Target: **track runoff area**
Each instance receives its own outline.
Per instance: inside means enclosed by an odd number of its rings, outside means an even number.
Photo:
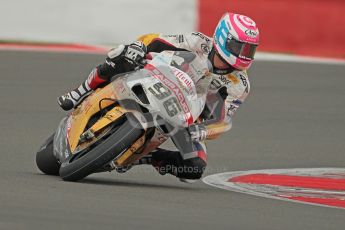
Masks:
[[[223,172],[206,176],[201,180],[206,184],[218,188],[241,193],[268,198],[328,207],[345,209],[345,168],[296,168],[292,169],[270,169]],[[0,44],[0,50],[11,50],[33,52],[47,52],[70,53],[99,54],[103,54],[109,49],[105,47],[101,47],[82,45],[41,45],[33,44],[29,45],[19,44]],[[345,61],[341,59],[318,58],[276,54],[266,53],[258,53],[257,57],[257,61],[276,62],[305,63],[311,64],[332,65],[345,65]]]

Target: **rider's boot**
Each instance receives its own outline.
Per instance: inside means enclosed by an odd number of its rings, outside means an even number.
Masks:
[[[72,109],[76,107],[90,94],[102,84],[106,82],[107,81],[99,77],[98,70],[96,67],[90,74],[86,80],[77,88],[59,97],[58,98],[58,103],[63,110],[67,111]]]

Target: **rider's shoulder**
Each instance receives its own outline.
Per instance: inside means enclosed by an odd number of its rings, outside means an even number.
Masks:
[[[212,43],[212,38],[200,32],[193,32],[189,34],[190,37],[196,40],[199,40],[201,42]]]
[[[239,71],[234,71],[229,75],[235,77],[237,79],[238,83],[244,87],[249,87],[250,82],[249,81],[248,75],[246,71],[242,71],[238,70]]]
[[[212,48],[212,38],[211,38],[200,32],[191,32],[193,33],[185,34],[186,43],[187,42],[191,48],[189,49],[192,51],[199,53],[199,54],[208,55]]]
[[[232,87],[236,86],[245,88],[245,87],[249,86],[249,79],[247,74],[246,71],[234,71],[230,73],[225,75],[221,75],[215,74],[214,76],[219,79],[221,79],[224,84]]]
[[[228,93],[235,94],[239,97],[241,97],[241,96],[249,93],[250,89],[250,84],[247,72],[245,71],[234,71],[231,73],[226,75],[226,79],[230,81],[231,83],[232,84],[228,84]]]

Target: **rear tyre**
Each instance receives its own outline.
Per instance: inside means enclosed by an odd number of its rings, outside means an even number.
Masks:
[[[54,155],[53,150],[53,145],[54,133],[53,135],[49,137],[39,150],[36,155],[36,163],[38,168],[44,173],[50,175],[59,175],[60,164],[57,159]]]
[[[89,175],[97,171],[102,167],[114,159],[120,154],[131,146],[136,140],[140,138],[143,132],[141,125],[137,120],[129,115],[127,115],[127,118],[132,118],[129,120],[127,119],[117,130],[100,143],[86,153],[84,152],[72,155],[62,162],[59,173],[63,180],[70,181],[76,181],[80,180]]]

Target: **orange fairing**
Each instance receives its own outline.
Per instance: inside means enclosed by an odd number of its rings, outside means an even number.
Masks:
[[[111,83],[103,88],[98,90],[85,99],[81,105],[71,113],[69,120],[67,134],[68,139],[71,152],[73,153],[77,146],[79,142],[80,136],[84,131],[87,124],[90,118],[95,114],[100,111],[100,104],[102,108],[104,108],[114,103],[114,101],[110,100],[101,100],[105,98],[112,99],[116,99],[117,97],[112,85]]]
[[[159,34],[145,34],[138,38],[139,39],[137,40],[142,42],[147,46],[155,39],[159,37]]]

